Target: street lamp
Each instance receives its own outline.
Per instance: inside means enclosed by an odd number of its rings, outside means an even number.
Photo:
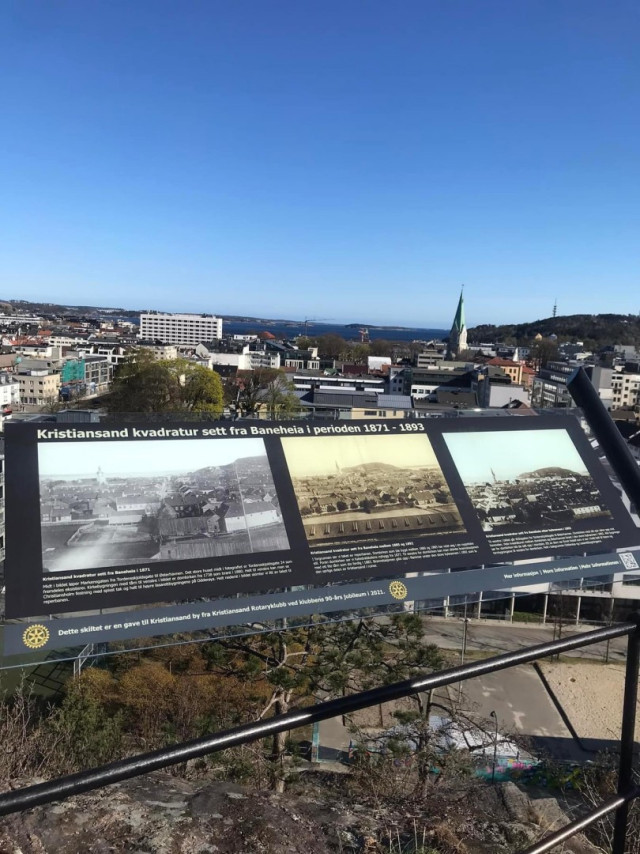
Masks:
[[[492,710],[489,716],[495,720],[494,747],[493,753],[492,776],[491,781],[493,785],[495,782],[495,777],[497,756],[498,734],[498,721],[496,711]]]
[[[461,665],[465,664],[464,663],[467,644],[467,639],[469,619],[465,616],[463,619],[463,633],[461,651]]]
[[[465,615],[463,619],[463,632],[460,659],[461,657],[461,666],[464,665],[466,649],[467,647],[467,639],[469,619],[466,615],[467,609],[467,604],[465,599]],[[458,701],[460,704],[462,691],[462,682],[458,682]]]

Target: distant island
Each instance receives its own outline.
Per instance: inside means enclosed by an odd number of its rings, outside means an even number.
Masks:
[[[46,317],[56,316],[65,317],[83,315],[88,317],[113,316],[126,317],[130,320],[138,319],[141,314],[151,309],[135,309],[120,307],[113,308],[104,306],[74,305],[13,299],[0,299],[0,310],[6,314],[19,313],[30,313],[34,315]],[[223,321],[231,323],[251,323],[266,326],[314,327],[321,326],[339,326],[343,328],[359,330],[365,328],[370,330],[411,331],[420,327],[376,325],[364,322],[343,324],[325,322],[309,318],[296,319],[286,318],[269,318],[241,315],[217,314]],[[193,312],[199,315],[203,312]]]
[[[345,328],[354,329],[360,329],[365,328],[371,330],[373,329],[378,330],[401,331],[410,331],[417,328],[416,327],[396,326],[391,326],[379,325],[364,323],[351,323],[349,324],[344,324]]]
[[[341,324],[337,322],[333,323],[309,319],[304,320],[280,319],[269,319],[253,317],[228,315],[219,315],[223,321],[237,323],[254,323],[264,325],[278,325],[296,327],[308,325],[309,327],[324,326],[340,326],[345,329],[356,330],[364,329],[373,330],[402,331],[411,331],[419,329],[419,327],[393,326],[371,324],[366,322]]]

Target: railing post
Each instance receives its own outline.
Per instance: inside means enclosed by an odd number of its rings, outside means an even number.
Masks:
[[[631,617],[636,623],[636,630],[628,636],[628,640],[621,736],[620,743],[620,757],[617,795],[626,795],[634,784],[633,776],[636,712],[638,692],[638,677],[640,661],[640,614],[635,614]],[[625,854],[626,835],[628,822],[629,802],[627,801],[616,810],[612,854]]]

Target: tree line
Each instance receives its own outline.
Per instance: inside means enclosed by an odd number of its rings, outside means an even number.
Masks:
[[[573,315],[552,317],[525,323],[500,325],[483,324],[468,329],[469,345],[498,341],[511,345],[528,344],[534,341],[537,333],[546,338],[556,334],[559,343],[575,341],[582,341],[588,350],[597,350],[615,343],[640,346],[640,316],[636,315],[603,314],[595,315],[577,314]]]
[[[238,417],[247,417],[262,411],[271,419],[291,417],[301,409],[292,384],[282,371],[267,369],[243,372],[225,382],[216,371],[185,359],[157,360],[147,351],[139,349],[133,351],[116,370],[110,393],[103,399],[103,404],[109,414],[116,416],[130,414],[158,415],[162,414],[186,418],[195,417],[220,418],[226,407]]]

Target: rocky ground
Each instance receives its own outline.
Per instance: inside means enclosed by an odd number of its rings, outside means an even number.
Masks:
[[[537,799],[511,782],[494,786],[474,781],[472,799],[467,790],[447,791],[434,787],[423,804],[403,807],[358,802],[348,787],[349,775],[313,770],[301,774],[290,792],[281,795],[265,791],[251,791],[226,782],[198,784],[159,773],[0,820],[0,851],[4,854],[112,854],[119,851],[140,854],[391,854],[507,854],[525,849],[553,829],[569,821],[556,800],[545,795]],[[563,847],[564,854],[596,854],[597,849],[579,837]]]

